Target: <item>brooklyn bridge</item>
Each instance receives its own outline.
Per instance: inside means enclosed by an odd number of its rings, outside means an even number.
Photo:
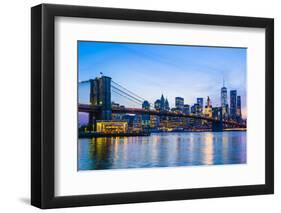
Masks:
[[[88,113],[88,124],[91,125],[96,126],[96,122],[100,120],[104,121],[108,121],[112,120],[112,114],[125,114],[146,115],[150,115],[162,117],[177,118],[188,118],[194,121],[198,121],[207,122],[211,124],[211,131],[218,132],[226,130],[224,129],[246,128],[245,124],[236,121],[224,119],[223,120],[221,110],[218,118],[211,117],[202,115],[198,115],[187,113],[177,111],[177,112],[165,110],[159,110],[147,108],[141,108],[142,104],[146,99],[135,93],[131,91],[122,85],[118,84],[109,77],[105,76],[101,76],[101,77],[84,81],[79,82],[79,86],[85,84],[89,84],[89,103],[78,103],[78,111],[81,112]],[[112,93],[114,93],[140,106],[140,107],[135,108],[123,106],[117,106],[112,104]]]

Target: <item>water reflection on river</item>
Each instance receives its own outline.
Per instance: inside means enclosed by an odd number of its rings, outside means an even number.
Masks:
[[[78,170],[84,170],[112,169],[133,168],[168,167],[175,166],[209,165],[228,164],[239,164],[246,163],[246,132],[242,131],[240,132],[201,132],[179,133],[154,133],[147,137],[121,137],[105,138],[79,139],[78,144]]]

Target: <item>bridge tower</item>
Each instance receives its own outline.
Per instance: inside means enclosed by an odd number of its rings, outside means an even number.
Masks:
[[[215,132],[222,132],[223,130],[223,124],[222,120],[223,122],[222,116],[223,118],[222,108],[220,108],[219,113],[219,119],[220,117],[219,121],[215,121],[217,122],[213,121],[212,124],[212,131]]]
[[[112,118],[111,96],[111,78],[106,76],[102,76],[94,79],[90,79],[90,104],[96,106],[97,106],[101,109],[96,113],[95,114],[91,113],[89,115],[89,124],[95,124],[96,119],[97,120],[111,120]]]

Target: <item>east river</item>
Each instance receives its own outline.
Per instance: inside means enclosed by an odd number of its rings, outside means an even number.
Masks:
[[[140,137],[120,137],[104,138],[78,139],[78,170],[90,170],[113,169],[140,168],[165,167],[185,166],[208,165],[237,164],[241,164],[246,163],[246,131],[236,131],[230,132],[227,131],[223,132],[191,132],[169,133],[153,133],[149,136]]]

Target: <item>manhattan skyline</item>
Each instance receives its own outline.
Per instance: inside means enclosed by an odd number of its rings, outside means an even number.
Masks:
[[[139,94],[151,103],[152,103],[163,94],[169,101],[171,107],[175,106],[175,97],[179,96],[184,98],[185,104],[193,105],[196,101],[196,98],[200,97],[204,98],[204,105],[208,95],[211,99],[213,106],[220,106],[220,91],[224,81],[228,91],[228,102],[229,100],[229,91],[234,89],[241,96],[242,112],[243,117],[246,118],[247,113],[246,100],[246,56],[247,50],[244,48],[232,48],[192,46],[159,45],[151,44],[116,43],[108,42],[90,42],[78,41],[78,52],[79,62],[78,66],[79,72],[78,80],[82,81],[99,76],[101,72],[105,75],[111,77],[114,81],[124,85],[132,91]],[[120,102],[115,96],[112,101]]]

